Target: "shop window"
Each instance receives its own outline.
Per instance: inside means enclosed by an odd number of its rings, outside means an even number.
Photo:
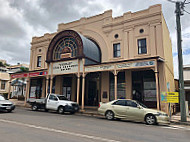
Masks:
[[[125,99],[126,97],[126,89],[125,76],[125,72],[119,72],[117,76],[117,98],[120,99]],[[109,97],[110,101],[114,100],[115,98],[115,94],[114,96],[115,92],[115,88],[114,90],[115,86],[114,77],[113,73],[110,73],[109,77],[110,79],[110,95]]]
[[[1,90],[5,90],[6,81],[2,80],[1,81]]]
[[[37,59],[37,67],[41,67],[41,56],[38,56]]]
[[[114,59],[116,57],[120,57],[121,56],[120,51],[120,43],[116,43],[118,44],[113,44],[113,53]]]
[[[147,54],[147,49],[146,38],[142,39],[138,39],[138,54]]]

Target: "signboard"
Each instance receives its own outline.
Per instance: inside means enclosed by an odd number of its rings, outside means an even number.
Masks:
[[[78,61],[77,60],[73,60],[71,61],[65,61],[61,62],[53,63],[53,74],[64,74],[73,73],[77,73],[78,71]],[[49,72],[50,74],[52,73],[50,72]]]
[[[162,92],[161,95],[161,102],[164,103],[179,103],[179,93],[177,92]]]
[[[179,103],[179,93],[177,92],[167,92],[167,102],[170,103]]]
[[[134,67],[142,67],[151,66],[155,65],[155,62],[153,61],[142,61],[144,62],[140,62],[128,63],[124,63],[118,64],[116,65],[116,69],[124,69]]]
[[[47,73],[47,71],[43,71],[45,72],[37,72],[29,73],[29,77],[39,76],[44,75],[48,74]]]
[[[28,73],[23,73],[21,74],[13,74],[12,73],[11,78],[23,78],[28,77]]]
[[[90,67],[85,67],[85,71],[88,72],[99,71],[110,70],[114,70],[114,65],[103,65],[99,66],[90,66],[92,67],[88,66]]]
[[[44,72],[35,72],[27,73],[17,74],[13,74],[12,73],[11,78],[24,78],[29,77],[42,76],[47,74],[47,71],[42,71]]]
[[[30,98],[35,98],[36,96],[35,91],[36,93],[36,86],[32,86],[34,87],[31,87],[30,94]]]
[[[165,92],[161,92],[161,102],[163,103],[167,103],[167,93]]]

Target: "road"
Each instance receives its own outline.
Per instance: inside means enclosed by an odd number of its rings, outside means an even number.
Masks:
[[[169,126],[149,126],[145,124],[141,123],[125,121],[109,121],[103,118],[98,117],[84,116],[79,114],[71,115],[68,114],[60,115],[54,112],[32,111],[28,108],[21,108],[17,107],[12,113],[0,113],[0,142],[63,142],[124,142],[185,142],[189,142],[190,138],[190,127],[176,126],[175,125]]]

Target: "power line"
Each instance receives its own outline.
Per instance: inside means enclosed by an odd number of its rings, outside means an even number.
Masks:
[[[190,12],[189,12],[185,10],[182,11],[184,11],[189,14],[190,14]]]
[[[167,1],[172,3],[176,3],[176,1],[171,0],[167,0]]]

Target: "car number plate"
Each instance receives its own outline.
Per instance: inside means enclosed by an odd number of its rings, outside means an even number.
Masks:
[[[75,107],[75,111],[76,110],[79,108]]]
[[[12,108],[10,107],[6,107],[7,110],[10,110]]]

